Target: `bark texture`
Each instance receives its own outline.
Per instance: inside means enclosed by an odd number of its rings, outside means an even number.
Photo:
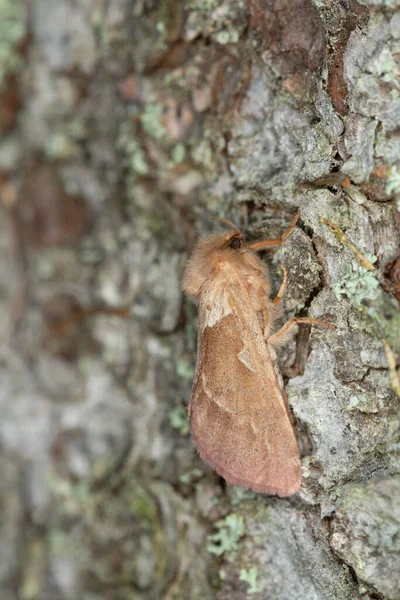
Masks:
[[[79,0],[0,0],[0,353],[0,583],[2,600],[138,600],[150,599],[285,600],[400,600],[400,402],[390,385],[382,339],[400,356],[400,250],[400,11],[396,0]],[[277,290],[283,264],[290,274],[284,317],[296,315],[328,318],[338,329],[303,331],[280,355],[303,458],[302,493],[285,500],[227,487],[197,456],[189,439],[186,413],[196,353],[196,307],[179,292],[183,265],[198,235],[221,227],[210,219],[223,216],[240,225],[250,237],[278,237],[298,209],[302,220],[283,247],[266,255]]]

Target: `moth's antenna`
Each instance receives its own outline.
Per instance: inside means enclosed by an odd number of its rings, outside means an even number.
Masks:
[[[240,231],[238,227],[231,222],[225,219],[219,218],[214,218],[211,220],[219,221],[229,226],[239,232]]]

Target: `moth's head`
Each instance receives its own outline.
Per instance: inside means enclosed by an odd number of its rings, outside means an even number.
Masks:
[[[223,219],[215,219],[221,221],[231,227],[230,231],[202,238],[198,242],[186,266],[182,283],[182,288],[185,293],[192,296],[198,297],[204,284],[222,264],[228,262],[239,267],[248,251],[243,234],[235,225]]]
[[[213,219],[228,225],[231,229],[228,231],[202,238],[198,243],[194,251],[193,258],[198,252],[204,256],[212,257],[217,256],[221,258],[225,256],[232,259],[239,254],[245,252],[245,237],[238,227],[229,221],[224,219]]]

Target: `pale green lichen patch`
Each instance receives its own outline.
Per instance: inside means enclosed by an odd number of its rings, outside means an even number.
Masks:
[[[187,39],[193,39],[200,34],[211,38],[212,40],[221,45],[234,44],[238,43],[242,33],[247,25],[244,3],[240,2],[235,2],[212,0],[197,2],[190,0],[186,4],[191,9],[188,15],[185,26],[185,35]]]
[[[135,133],[130,122],[123,122],[120,127],[117,143],[117,147],[121,152],[123,156],[123,166],[127,173],[128,184],[127,186],[128,194],[130,188],[134,183],[136,175],[146,175],[149,171],[149,165],[148,165],[145,153],[140,144],[139,140],[135,137]]]
[[[15,51],[15,47],[25,34],[25,28],[23,20],[23,6],[21,2],[17,0],[0,0],[0,89],[4,79],[7,75],[16,71],[21,65],[21,58]]]
[[[236,508],[242,504],[246,504],[250,500],[255,501],[260,498],[260,495],[253,491],[253,490],[242,488],[238,486],[232,486],[228,488],[230,502],[232,507],[236,509]]]
[[[218,530],[217,532],[208,536],[209,543],[207,547],[209,552],[218,556],[226,555],[230,557],[234,556],[238,546],[238,542],[245,532],[245,525],[243,516],[236,513],[231,513],[224,519],[217,521],[216,526]]]
[[[374,6],[385,6],[389,8],[394,8],[398,6],[398,0],[364,0],[364,3],[368,5],[368,4]]]
[[[166,134],[166,130],[161,122],[161,118],[163,114],[163,106],[156,102],[148,102],[145,107],[143,112],[140,118],[144,131],[150,136],[157,140],[161,140]]]
[[[370,67],[372,72],[386,82],[391,84],[397,88],[400,88],[399,80],[400,72],[398,64],[391,50],[387,44],[382,50],[371,62]]]
[[[171,152],[171,156],[172,160],[176,163],[182,163],[184,160],[186,152],[185,147],[182,143],[177,143],[173,148]]]
[[[240,580],[246,582],[248,585],[247,594],[252,594],[262,591],[258,584],[258,571],[257,567],[252,567],[248,569],[241,569],[239,577]]]
[[[379,283],[374,273],[367,269],[357,262],[354,261],[348,265],[346,272],[342,278],[334,285],[333,290],[337,299],[343,297],[347,297],[351,304],[356,307],[362,307],[366,301],[375,301],[379,293]],[[376,261],[376,256],[365,256],[373,265]]]
[[[191,470],[181,474],[179,477],[179,482],[183,484],[191,484],[197,481],[202,478],[204,474],[202,470],[197,468],[196,468],[191,469]]]
[[[180,358],[177,360],[176,367],[176,371],[178,376],[184,379],[188,380],[192,380],[194,375],[194,371],[193,364],[186,359],[184,358]]]
[[[400,194],[400,172],[397,168],[397,164],[391,167],[391,168],[388,174],[386,184],[386,192],[389,196],[393,194]]]
[[[381,398],[378,397],[376,391],[373,393],[368,393],[364,392],[357,395],[355,394],[350,397],[347,406],[344,408],[349,412],[358,411],[367,414],[378,414],[380,410],[384,410],[384,404]]]
[[[60,160],[64,160],[78,157],[80,153],[79,141],[83,139],[87,136],[86,126],[83,120],[79,118],[72,118],[69,122],[60,124],[60,127],[54,127],[52,133],[46,142],[45,149],[46,155],[51,159]]]
[[[178,404],[174,408],[170,410],[168,415],[169,419],[170,426],[174,429],[178,430],[183,436],[187,436],[189,433],[189,427],[187,410],[185,406]]]
[[[400,314],[398,310],[398,304],[395,299],[384,293],[374,272],[367,269],[356,261],[352,261],[348,266],[346,272],[338,282],[332,287],[337,299],[346,297],[351,306],[356,309],[360,318],[360,326],[367,331],[377,336],[386,338],[397,348],[399,343],[400,333]],[[376,262],[376,257],[372,255],[364,255],[370,263]]]
[[[239,35],[237,31],[233,30],[223,30],[219,32],[218,32],[215,37],[217,42],[222,45],[225,45],[231,43],[237,43],[239,40]]]

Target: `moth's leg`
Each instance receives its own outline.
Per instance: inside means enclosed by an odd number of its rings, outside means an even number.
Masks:
[[[298,324],[301,323],[306,323],[312,325],[320,325],[327,326],[334,329],[336,327],[328,322],[322,321],[317,319],[305,318],[299,318],[295,317],[286,322],[279,331],[267,338],[267,342],[274,346],[278,346],[282,345],[287,342],[290,338],[295,332]]]
[[[281,268],[283,272],[283,280],[276,296],[273,301],[274,304],[279,304],[283,296],[287,286],[287,281],[288,277],[287,275],[287,271],[285,267],[281,266]]]
[[[280,238],[261,241],[250,244],[246,247],[253,250],[261,250],[266,248],[283,244],[284,242],[293,230],[299,218],[299,212],[294,217],[289,227],[283,234]]]
[[[268,300],[265,305],[262,311],[262,322],[263,336],[266,341],[269,338],[272,325],[275,320],[281,313],[281,300],[286,288],[287,284],[287,271],[285,267],[281,266],[284,275],[282,283],[275,298],[272,301]]]

